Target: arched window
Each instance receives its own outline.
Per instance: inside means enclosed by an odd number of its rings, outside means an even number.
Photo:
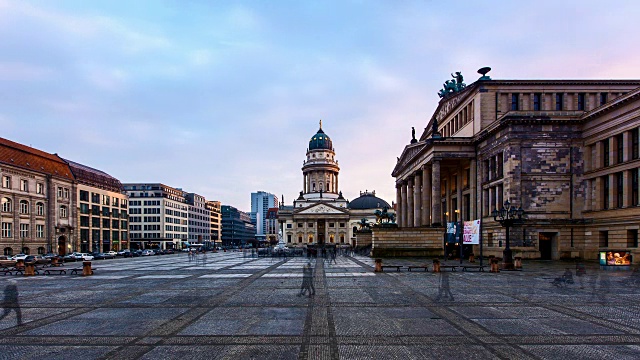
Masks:
[[[345,236],[344,235],[340,235],[340,243],[342,243],[343,245],[345,238]]]
[[[303,238],[302,235],[299,235],[298,238],[298,243],[302,243]]]
[[[330,243],[334,243],[334,236],[332,233],[330,236]]]
[[[65,205],[61,205],[60,208],[60,217],[63,218],[67,218],[68,216],[67,207]]]
[[[29,205],[28,201],[25,200],[21,200],[20,203],[20,213],[23,214],[29,214]]]
[[[11,199],[7,198],[2,198],[2,211],[5,212],[11,212],[12,210],[12,203]]]
[[[308,241],[309,243],[313,243],[313,235],[309,235],[308,237]]]
[[[43,247],[38,247],[38,249],[37,250],[39,255],[45,254],[45,248]]]
[[[44,204],[42,202],[38,202],[37,204],[36,202],[36,214],[40,216],[43,216],[44,214]]]
[[[316,186],[315,182],[313,183],[312,184],[312,190],[315,191],[316,190]]]
[[[13,251],[11,247],[6,247],[5,249],[4,247],[3,254],[6,256],[11,256],[13,255]]]
[[[322,191],[323,191],[323,184],[321,181],[319,184],[319,190]]]
[[[353,233],[355,234],[358,230],[357,226],[354,226],[353,229]]]
[[[25,246],[25,247],[22,248],[22,253],[26,255],[29,255],[30,253],[30,248]]]

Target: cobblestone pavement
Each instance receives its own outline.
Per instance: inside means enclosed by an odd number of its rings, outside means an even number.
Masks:
[[[527,261],[522,272],[446,272],[439,274],[419,271],[407,272],[406,266],[424,263],[420,259],[385,260],[385,264],[405,265],[401,272],[372,273],[373,260],[365,257],[340,257],[332,264],[312,260],[316,293],[313,297],[298,296],[302,280],[302,268],[308,259],[297,258],[281,259],[245,258],[240,252],[207,254],[207,262],[189,262],[186,254],[100,261],[94,261],[95,275],[88,277],[65,275],[0,277],[2,289],[15,285],[19,294],[17,304],[5,294],[4,311],[0,321],[0,359],[94,359],[398,359],[456,358],[461,359],[640,359],[640,288],[632,273],[603,271],[594,263],[586,263],[586,276],[577,277],[574,263]],[[572,270],[574,284],[553,283],[568,268]],[[19,313],[23,324],[17,325]]]

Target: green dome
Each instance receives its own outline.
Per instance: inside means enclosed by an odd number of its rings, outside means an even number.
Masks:
[[[309,142],[309,150],[317,150],[322,149],[333,150],[331,139],[325,134],[321,128],[320,128],[317,133],[313,136]]]

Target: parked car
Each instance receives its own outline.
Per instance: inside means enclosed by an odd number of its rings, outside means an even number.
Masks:
[[[166,251],[165,249],[165,254],[175,254],[175,251],[172,249],[167,249]]]
[[[123,249],[125,250],[118,251],[116,255],[119,256],[125,256],[125,252],[126,253],[131,251],[128,249]]]
[[[14,260],[25,260],[28,255],[24,254],[20,253],[22,254],[17,254],[12,257],[11,259]]]
[[[87,253],[74,253],[79,255],[79,260],[88,261],[90,261],[94,259],[94,258],[93,254]]]
[[[106,253],[108,254],[112,257],[110,258],[115,258],[118,254],[114,251],[110,251]]]
[[[153,250],[155,255],[164,255],[166,254],[164,250],[160,249],[155,249]]]
[[[141,255],[144,256],[151,256],[155,255],[154,251],[152,250],[146,250],[142,251]]]

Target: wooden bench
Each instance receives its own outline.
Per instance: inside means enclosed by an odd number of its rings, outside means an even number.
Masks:
[[[464,266],[463,267],[463,271],[467,271],[469,269],[478,269],[479,272],[484,272],[484,268],[487,266],[481,265],[483,266],[477,265],[466,265]]]
[[[66,274],[66,270],[64,269],[48,269],[44,271],[44,275],[50,275],[56,273],[59,275]]]
[[[457,267],[459,267],[459,265],[441,265],[440,268],[443,269],[452,269],[450,270],[454,272],[457,271]]]
[[[428,265],[414,265],[412,266],[408,266],[408,271],[411,272],[413,268],[414,269],[420,269],[420,268],[424,269],[424,272],[427,272],[428,270]]]
[[[381,268],[383,272],[385,267],[390,268],[396,268],[396,272],[397,271],[399,272],[402,267],[404,267],[405,266],[397,265],[385,265],[381,266]]]
[[[75,275],[82,274],[83,272],[83,268],[73,268],[75,269],[71,269],[71,275]],[[94,274],[94,270],[98,270],[96,268],[92,268],[91,271],[92,276]]]

